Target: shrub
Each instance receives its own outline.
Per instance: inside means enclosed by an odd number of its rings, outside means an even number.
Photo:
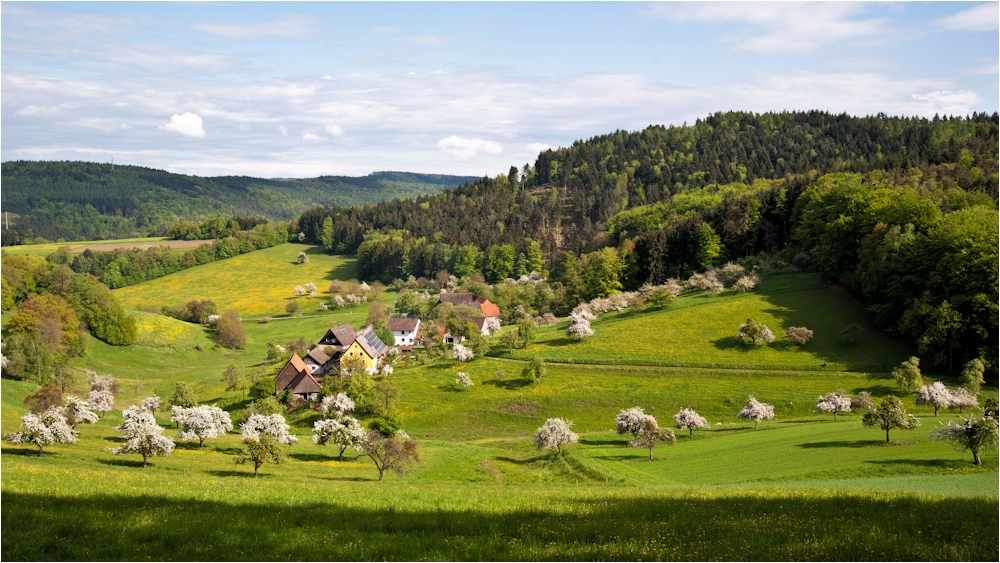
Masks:
[[[855,323],[853,323],[840,332],[841,341],[846,344],[851,345],[856,345],[860,342],[862,334],[864,333],[864,329]]]
[[[803,345],[813,338],[813,331],[805,327],[798,327],[790,326],[783,335],[782,338],[787,338],[792,340],[799,345]]]
[[[762,323],[758,323],[751,318],[747,318],[746,322],[739,326],[736,336],[743,344],[750,345],[760,346],[774,341],[774,336],[770,329]]]
[[[242,349],[245,347],[246,339],[245,333],[240,316],[237,311],[233,310],[225,312],[215,325],[215,331],[222,346],[231,349]]]

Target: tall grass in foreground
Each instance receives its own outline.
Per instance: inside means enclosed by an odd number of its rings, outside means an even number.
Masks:
[[[765,489],[611,490],[593,487],[564,487],[557,491],[535,488],[411,486],[404,483],[324,485],[321,499],[310,484],[241,480],[237,483],[180,481],[159,487],[156,495],[140,491],[39,494],[5,490],[2,501],[3,560],[524,560],[996,560],[998,536],[996,500],[864,492],[834,494],[824,491]]]

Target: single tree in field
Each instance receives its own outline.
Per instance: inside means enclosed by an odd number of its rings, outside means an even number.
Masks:
[[[534,436],[536,447],[539,449],[545,449],[556,448],[559,453],[563,444],[574,443],[578,441],[578,435],[570,430],[574,422],[558,418],[550,418],[537,430]]]
[[[340,392],[335,395],[328,395],[323,398],[320,407],[320,412],[329,417],[340,418],[354,411],[356,404],[347,394]]]
[[[952,395],[942,382],[938,381],[930,385],[925,385],[921,387],[916,396],[915,400],[915,404],[920,405],[931,405],[934,409],[934,416],[938,416],[938,412],[940,408],[948,408],[952,406]]]
[[[75,430],[78,424],[82,422],[90,424],[96,424],[99,418],[97,414],[90,409],[88,403],[72,395],[67,395],[63,407],[63,413],[71,427]]]
[[[386,470],[392,471],[400,477],[404,477],[406,468],[413,463],[419,462],[419,456],[417,450],[417,442],[401,431],[390,437],[385,436],[376,430],[371,429],[363,433],[358,443],[355,447],[360,453],[372,459],[379,472],[379,481],[382,481]]]
[[[298,442],[298,438],[293,434],[289,433],[290,427],[286,422],[283,416],[276,414],[266,415],[256,414],[249,417],[246,422],[240,425],[241,432],[244,439],[250,438],[257,439],[264,434],[270,435],[281,444],[292,444]]]
[[[689,437],[693,437],[693,429],[705,429],[710,427],[705,417],[700,416],[696,411],[690,408],[685,408],[674,415],[675,424],[680,430],[689,429]]]
[[[803,345],[813,338],[813,331],[805,327],[798,327],[790,326],[783,335],[782,338],[788,338],[795,342],[796,344]]]
[[[175,391],[169,399],[168,401],[171,406],[186,408],[195,407],[198,403],[197,398],[193,391],[192,391],[185,382],[177,382],[175,385]]]
[[[336,445],[339,449],[339,455],[338,460],[342,462],[344,453],[347,448],[357,446],[360,442],[365,431],[360,425],[357,419],[349,416],[344,416],[333,419],[324,419],[314,423],[314,432],[312,438],[313,443],[323,446],[331,443]]]
[[[985,450],[995,450],[998,446],[998,430],[997,421],[989,418],[969,418],[961,417],[961,424],[951,421],[930,433],[930,439],[944,441],[951,444],[959,451],[971,451],[974,458],[974,465],[983,466],[979,453]]]
[[[533,383],[539,383],[546,373],[546,368],[544,360],[536,355],[528,363],[522,371],[522,378]]]
[[[102,376],[90,371],[88,381],[91,386],[91,390],[88,396],[88,400],[91,410],[98,412],[102,416],[113,408],[114,395],[117,391],[118,387],[117,381],[113,378],[109,376]]]
[[[755,431],[758,427],[760,420],[769,420],[775,418],[774,409],[772,405],[757,401],[754,396],[749,396],[745,407],[738,413],[737,418],[745,420],[753,420]]]
[[[861,391],[854,396],[851,400],[851,410],[856,412],[860,408],[870,409],[873,405],[870,392],[865,391]]]
[[[636,406],[620,412],[616,417],[615,422],[615,427],[618,434],[632,433],[634,437],[637,437],[639,432],[644,428],[648,416],[641,407]]]
[[[814,411],[819,412],[825,412],[832,413],[836,422],[838,412],[850,412],[853,399],[846,395],[843,389],[839,389],[835,392],[832,392],[818,398]]]
[[[534,322],[531,318],[523,318],[517,322],[517,331],[519,348],[525,348],[534,342],[537,332],[537,328]]]
[[[300,252],[297,257],[296,263],[299,264],[307,264],[309,263],[309,259],[305,252]]]
[[[301,308],[301,304],[297,301],[289,301],[286,305],[286,313],[289,315],[293,315],[297,313]]]
[[[150,411],[155,417],[156,411],[160,409],[161,405],[161,401],[160,396],[154,395],[141,400],[140,406]]]
[[[39,448],[38,456],[42,456],[45,446],[52,444],[76,443],[77,432],[72,429],[58,407],[53,407],[38,415],[31,413],[25,414],[21,419],[21,423],[17,432],[6,434],[2,437],[13,445],[30,444]]]
[[[765,324],[756,322],[751,318],[747,318],[746,322],[739,326],[736,336],[740,341],[746,345],[762,346],[767,343],[774,341],[774,336],[771,330]]]
[[[457,372],[456,377],[455,383],[464,390],[474,385],[472,379],[467,373],[463,372]]]
[[[858,345],[865,330],[855,323],[853,323],[840,332],[841,339],[845,344],[852,345]]]
[[[470,350],[461,344],[454,344],[452,350],[452,354],[454,358],[460,363],[473,359],[475,356],[474,352]]]
[[[246,342],[246,337],[241,318],[238,312],[233,309],[224,313],[215,324],[215,331],[221,346],[230,349],[244,349]]]
[[[994,398],[986,398],[983,407],[983,418],[988,418],[1000,422],[1000,409],[998,409],[998,400]]]
[[[676,436],[672,430],[666,429],[661,431],[655,418],[651,416],[647,416],[642,427],[639,431],[635,439],[628,442],[629,446],[635,448],[648,448],[650,462],[653,460],[652,452],[655,446],[662,443],[672,445],[676,443]]]
[[[980,359],[976,358],[965,364],[960,377],[961,383],[963,388],[973,395],[978,394],[982,386],[985,382],[983,375],[985,370],[984,364]]]
[[[950,392],[951,398],[950,407],[953,408],[958,407],[960,414],[964,408],[977,408],[979,404],[977,396],[971,393],[964,388],[959,388]]]
[[[51,385],[39,388],[36,392],[28,395],[23,400],[23,404],[29,406],[31,412],[35,414],[40,414],[54,407],[60,406],[63,401],[63,395],[61,390],[56,386]]]
[[[917,390],[922,384],[922,376],[919,367],[920,362],[918,357],[913,356],[892,370],[892,376],[896,382],[904,392],[912,392]]]
[[[254,478],[258,477],[260,467],[267,463],[276,464],[281,464],[285,458],[285,454],[278,441],[270,434],[264,433],[255,438],[246,436],[243,440],[243,447],[237,452],[236,461],[237,464],[251,463],[254,465]]]
[[[233,429],[232,421],[229,413],[215,406],[202,405],[184,409],[180,407],[177,411],[180,427],[180,431],[177,436],[180,440],[190,440],[195,439],[199,441],[199,449],[203,449],[204,441],[224,435]]]
[[[920,426],[919,420],[915,417],[906,413],[901,400],[889,394],[879,404],[868,411],[864,416],[862,422],[865,427],[878,427],[886,432],[886,443],[889,443],[889,431],[896,428],[906,430],[913,429]]]
[[[143,458],[143,468],[147,467],[147,459],[152,456],[167,455],[174,449],[174,442],[169,438],[162,435],[163,428],[157,425],[154,416],[147,410],[137,406],[131,406],[122,412],[122,424],[115,428],[121,432],[126,443],[118,448],[105,448],[109,452],[116,455],[140,454]]]
[[[567,330],[567,334],[581,340],[594,335],[594,331],[589,323],[597,318],[595,315],[585,308],[577,308],[580,310],[575,310],[569,314],[569,322]]]
[[[386,377],[382,377],[372,386],[372,395],[381,403],[380,408],[385,412],[389,412],[394,401],[398,399],[400,395],[400,391],[398,387],[392,379]],[[384,364],[383,369],[389,369],[388,373],[382,372],[386,375],[392,374],[392,367]]]

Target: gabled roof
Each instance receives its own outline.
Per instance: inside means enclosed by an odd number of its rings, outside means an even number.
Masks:
[[[465,317],[463,318],[474,323],[481,332],[484,327],[486,321],[486,317],[479,316],[481,317]]]
[[[330,357],[324,352],[320,346],[318,346],[309,351],[306,357],[306,360],[313,360],[316,364],[321,366],[325,364],[330,361]]]
[[[347,324],[343,324],[329,329],[320,341],[330,341],[335,342],[339,345],[345,347],[350,345],[358,337],[352,326]]]
[[[385,354],[388,347],[373,331],[371,324],[361,332],[357,341],[370,357],[375,358]]]
[[[285,388],[296,394],[306,394],[319,392],[321,388],[320,384],[307,372],[300,373],[300,374]]]
[[[458,305],[460,304],[465,305],[472,305],[475,301],[475,296],[471,293],[440,293],[438,297],[438,302],[447,302]]]
[[[499,317],[500,313],[499,306],[480,296],[475,299],[475,300],[485,317]]]
[[[304,371],[308,372],[308,368],[302,360],[297,353],[293,353],[288,363],[289,363],[298,371]]]
[[[415,331],[420,323],[420,320],[416,318],[407,318],[392,318],[388,319],[387,324],[388,329],[394,331],[412,332]]]

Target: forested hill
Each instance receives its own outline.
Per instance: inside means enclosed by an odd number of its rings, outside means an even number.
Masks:
[[[459,276],[480,273],[492,283],[542,267],[551,273],[553,308],[565,312],[583,300],[648,283],[658,284],[737,259],[759,264],[761,252],[774,264],[811,264],[860,295],[885,330],[912,338],[922,354],[949,368],[979,356],[995,376],[997,365],[997,271],[998,113],[957,118],[854,117],[815,111],[771,114],[719,113],[680,127],[652,126],[637,132],[618,131],[541,154],[533,165],[411,201],[389,201],[366,207],[316,207],[304,213],[293,227],[332,252],[357,253],[360,272],[367,279],[434,278],[443,270]]]
[[[331,176],[303,179],[265,179],[242,176],[198,177],[135,166],[112,166],[106,163],[12,161],[2,163],[3,210],[10,213],[11,227],[20,237],[4,235],[5,244],[12,243],[14,238],[29,239],[40,237],[48,239],[87,240],[162,235],[178,220],[196,220],[223,215],[255,215],[284,220],[293,218],[310,206],[326,204],[361,205],[396,198],[439,193],[445,189],[471,181],[472,177],[392,172],[378,172],[362,177]]]

